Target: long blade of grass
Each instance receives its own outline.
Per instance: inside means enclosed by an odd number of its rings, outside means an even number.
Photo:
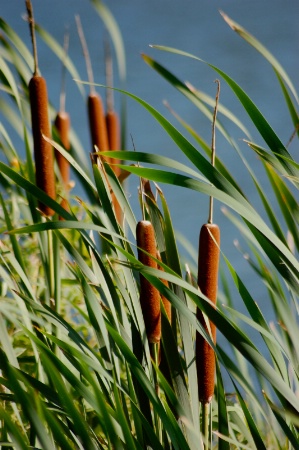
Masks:
[[[275,57],[268,51],[264,45],[237,23],[227,16],[224,12],[220,11],[223,18],[226,22],[232,29],[234,31],[240,36],[244,39],[262,55],[272,66],[275,71],[286,84],[289,88],[298,103],[299,99],[295,88],[289,77],[281,65]]]

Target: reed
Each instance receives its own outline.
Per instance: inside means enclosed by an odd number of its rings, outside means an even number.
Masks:
[[[161,338],[161,321],[160,298],[160,292],[142,275],[140,275],[140,300],[147,334],[148,342],[155,344],[159,343]],[[136,229],[136,234],[138,250],[138,258],[140,262],[146,266],[157,269],[157,262],[152,257],[156,257],[156,243],[154,230],[150,221],[143,220],[138,222]]]
[[[70,141],[69,137],[70,125],[70,118],[69,114],[65,110],[65,97],[66,99],[65,90],[65,60],[63,60],[62,71],[62,79],[60,97],[60,103],[59,110],[55,118],[54,124],[58,134],[61,143],[65,150],[70,151]],[[61,153],[55,149],[55,157],[61,176],[63,184],[64,194],[66,195],[69,189],[69,181],[70,167],[69,163],[65,157]],[[68,48],[69,38],[67,32],[64,39],[64,59],[66,59]],[[67,211],[69,209],[67,199],[63,197],[61,204]]]
[[[90,92],[88,96],[87,102],[89,125],[92,148],[92,152],[99,151],[109,151],[108,137],[103,103],[99,94],[95,91],[94,84],[94,80],[91,61],[86,41],[81,23],[80,17],[77,14],[76,19],[78,32],[86,65],[88,78],[90,85]],[[109,161],[106,157],[105,161]]]
[[[106,116],[106,123],[108,142],[109,150],[120,150],[120,133],[119,118],[117,113],[114,109],[114,99],[112,87],[113,87],[113,66],[110,47],[107,39],[105,45],[105,57],[106,79],[106,83],[108,87],[106,91],[106,107],[107,111]],[[122,210],[118,202],[114,193],[112,191],[112,201],[116,217],[119,224],[123,223],[122,222],[123,216]],[[112,163],[112,168],[117,178],[119,178],[121,173],[121,169],[113,164],[118,164],[122,162],[118,159],[112,158],[108,161]]]
[[[34,57],[34,71],[29,83],[29,92],[31,115],[32,129],[34,149],[34,154],[36,170],[36,185],[40,188],[50,197],[54,199],[56,198],[54,167],[53,150],[51,144],[44,139],[43,135],[49,138],[51,137],[50,124],[48,112],[48,100],[46,80],[39,74],[34,24],[33,8],[30,0],[26,0],[26,6],[28,14]],[[52,216],[55,212],[45,204],[39,203],[40,210],[47,216]]]
[[[171,324],[172,313],[172,309],[170,301],[163,295],[161,295],[161,298],[166,314],[169,321]],[[166,287],[169,287],[169,284],[167,280],[163,279],[161,279],[161,280]],[[160,261],[162,261],[161,256],[159,251],[157,251],[157,253],[156,258]],[[164,271],[163,267],[159,265],[159,262],[157,265],[158,270]]]

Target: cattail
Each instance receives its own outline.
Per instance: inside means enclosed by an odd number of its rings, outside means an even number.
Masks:
[[[160,293],[144,276],[140,275],[140,300],[148,339],[149,343],[155,344],[160,342],[161,336],[161,321],[160,298]],[[156,243],[154,230],[151,222],[144,220],[137,223],[136,231],[138,251],[138,259],[145,265],[152,268],[157,269],[157,262],[151,258],[150,254],[156,258]],[[145,254],[142,250],[143,250],[149,254]]]
[[[58,133],[61,143],[66,150],[70,150],[69,132],[70,126],[70,119],[69,114],[64,111],[59,111],[56,116],[54,124]],[[55,150],[55,156],[59,169],[64,186],[64,190],[67,191],[69,184],[69,176],[70,168],[69,163],[67,160],[59,151]],[[66,199],[62,199],[61,205],[63,208],[68,209],[68,204]]]
[[[108,138],[105,117],[104,109],[101,97],[95,90],[94,85],[94,81],[91,63],[87,45],[79,16],[76,16],[76,20],[78,32],[82,47],[83,53],[85,59],[87,71],[88,78],[90,85],[90,91],[87,104],[88,108],[88,114],[92,148],[93,153],[96,145],[98,151],[109,151]]]
[[[99,151],[108,151],[109,149],[107,131],[103,104],[100,96],[95,92],[90,92],[88,99],[88,113],[90,130],[92,146],[94,152],[95,145]],[[106,162],[109,158],[105,158]]]
[[[161,295],[161,299],[167,316],[170,323],[171,323],[172,311],[172,309],[170,301],[163,295]],[[161,279],[161,280],[166,287],[169,287],[169,284],[167,280],[163,279]],[[156,256],[159,261],[162,261],[161,257],[160,252],[157,252],[157,256]],[[163,267],[160,266],[158,262],[157,267],[158,269],[162,271],[164,271]]]
[[[59,111],[56,116],[54,123],[56,129],[58,133],[61,143],[65,150],[70,150],[69,129],[70,131],[70,119],[69,115],[65,110],[65,101],[66,97],[65,90],[65,61],[67,56],[69,40],[69,36],[66,32],[64,39],[64,58],[62,68],[61,88],[60,95],[60,100]],[[69,174],[70,170],[69,163],[65,157],[61,153],[55,149],[55,156],[62,180],[65,193],[69,188]],[[65,198],[61,201],[61,206],[68,210],[68,204]]]
[[[211,195],[210,201],[208,222],[201,227],[199,242],[198,271],[198,285],[202,293],[216,306],[220,249],[220,228],[215,224],[213,224],[213,198]],[[213,349],[200,333],[196,333],[196,361],[198,381],[198,393],[200,402],[205,406],[205,413],[207,413],[207,407],[211,401],[214,393],[215,373],[215,355]],[[216,80],[218,84],[212,129],[211,164],[215,166],[215,129],[217,112],[220,89],[220,82]],[[211,338],[216,344],[216,327],[210,320],[208,326],[201,310],[197,308],[197,318],[206,332],[211,331]],[[206,440],[208,433],[208,429],[206,429]]]
[[[30,0],[26,0],[26,4],[33,46],[34,58],[34,62],[35,66],[33,75],[29,83],[29,92],[31,111],[32,130],[33,136],[35,164],[36,166],[36,185],[40,188],[49,196],[54,199],[56,198],[53,153],[52,146],[42,136],[51,137],[50,129],[50,125],[48,113],[48,103],[47,88],[45,79],[38,74],[38,69],[36,45],[34,29],[34,23],[32,6]],[[41,210],[45,215],[50,216],[54,214],[53,210],[47,206],[41,203],[39,206]]]
[[[120,150],[120,137],[119,120],[118,115],[114,109],[114,101],[113,92],[111,89],[107,89],[106,94],[106,104],[107,108],[106,119],[106,125],[108,141],[108,146],[110,151],[116,150]],[[112,87],[113,85],[113,69],[112,60],[109,43],[107,39],[105,42],[105,57],[106,79],[106,85]],[[114,193],[112,191],[112,201],[117,220],[119,224],[122,222],[123,214],[120,206],[118,202]],[[112,166],[114,172],[117,178],[121,175],[121,168],[114,166]],[[108,161],[114,164],[120,163],[121,160],[112,158]]]
[[[218,271],[220,250],[219,248],[220,242],[220,232],[219,227],[215,224],[211,224],[207,223],[202,226],[200,234],[199,243],[198,274],[198,285],[202,293],[215,305],[217,297]],[[203,338],[201,334],[197,332],[196,339],[196,359],[198,379],[198,386],[199,400],[204,404],[209,403],[212,399],[214,391],[215,365],[215,356],[214,351],[207,341]],[[208,328],[201,310],[197,308],[197,318],[208,333]],[[216,326],[210,321],[209,323],[213,342],[216,343]]]
[[[109,150],[120,150],[120,138],[119,121],[118,116],[116,112],[112,110],[108,110],[106,116],[106,125],[107,129],[108,139]],[[119,177],[121,170],[119,167],[113,166],[113,169],[116,176]],[[113,158],[111,162],[117,164],[122,162],[118,159]]]
[[[66,150],[70,150],[69,132],[70,126],[70,119],[69,114],[63,111],[57,113],[54,124],[57,131],[62,145]],[[61,175],[63,181],[66,187],[69,182],[69,163],[63,155],[58,151],[56,151],[55,154],[58,165]]]

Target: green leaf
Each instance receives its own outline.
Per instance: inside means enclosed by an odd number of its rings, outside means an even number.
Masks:
[[[253,36],[237,23],[231,19],[224,13],[220,11],[221,15],[231,28],[240,36],[244,39],[262,55],[272,66],[275,71],[279,76],[286,84],[289,88],[298,103],[299,101],[297,93],[294,86],[291,81],[289,77],[281,65],[273,55]]]

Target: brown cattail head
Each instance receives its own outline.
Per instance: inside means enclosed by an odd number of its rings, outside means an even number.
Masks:
[[[163,295],[161,295],[161,299],[166,313],[169,321],[171,324],[172,309],[171,304],[167,298]],[[161,279],[161,280],[166,287],[169,287],[169,284],[167,280],[163,279]],[[160,261],[162,261],[161,257],[160,252],[157,252],[157,254],[156,258]],[[164,271],[164,270],[158,263],[157,267],[159,270]]]
[[[215,305],[217,297],[218,274],[220,250],[220,231],[218,225],[209,223],[202,226],[199,241],[198,279],[198,285],[202,293]],[[214,393],[215,365],[215,356],[214,351],[201,334],[197,333],[196,338],[196,360],[198,380],[198,386],[199,400],[204,404],[210,403]],[[201,310],[197,309],[197,318],[208,333],[208,329]],[[216,343],[216,327],[210,320],[209,324],[213,341]]]
[[[70,126],[70,119],[69,114],[64,111],[61,111],[57,113],[54,124],[58,133],[61,143],[65,150],[70,150],[69,132]],[[64,187],[64,191],[67,192],[69,188],[69,176],[70,168],[69,163],[65,157],[61,153],[55,149],[55,156],[59,169],[63,183]],[[63,208],[68,210],[68,204],[66,199],[62,199],[61,205]]]
[[[94,152],[94,146],[96,146],[99,151],[108,151],[109,149],[107,130],[105,118],[104,110],[101,98],[96,92],[91,92],[88,97],[88,111],[90,131],[91,136],[92,148],[93,146],[92,152]]]
[[[119,122],[117,113],[114,111],[107,111],[106,118],[106,123],[108,140],[109,150],[120,150],[120,141]],[[117,220],[120,225],[123,218],[122,210],[114,194],[112,192],[112,200]],[[117,178],[118,178],[121,172],[120,167],[112,166],[114,172]],[[112,158],[110,160],[112,164],[120,163],[121,160]]]
[[[161,321],[160,298],[160,292],[147,280],[140,274],[140,299],[147,335],[149,343],[159,343],[161,338]],[[156,256],[156,245],[154,229],[150,221],[143,220],[137,223],[136,231],[138,251],[138,258],[140,262],[149,267],[157,269],[157,263],[148,255]],[[149,255],[144,253],[142,250],[146,251]]]
[[[34,151],[36,170],[36,185],[40,188],[49,196],[54,199],[56,198],[55,189],[55,181],[53,155],[53,151],[52,146],[42,137],[44,135],[49,138],[51,137],[48,110],[48,102],[46,80],[42,77],[34,74],[29,83],[29,90],[31,110],[32,127],[34,147]],[[39,204],[40,208],[44,214],[50,216],[54,214],[54,210],[43,204]]]
[[[64,112],[58,112],[56,116],[54,124],[58,133],[61,143],[65,150],[70,150],[69,132],[70,126],[70,118],[68,113]],[[59,151],[55,150],[55,155],[56,159],[64,184],[67,185],[69,181],[69,163],[63,155]]]
[[[108,111],[106,115],[106,123],[108,138],[109,150],[120,150],[120,137],[119,122],[117,113],[114,111]],[[120,175],[121,169],[118,167],[113,167],[114,172],[117,177]],[[112,159],[112,164],[115,163],[115,164],[120,163],[120,160],[116,159]]]

